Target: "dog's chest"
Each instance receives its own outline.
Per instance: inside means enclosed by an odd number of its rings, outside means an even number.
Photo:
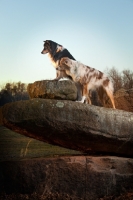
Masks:
[[[59,61],[54,61],[54,60],[50,54],[49,52],[48,55],[48,56],[52,64],[56,69],[58,66]]]

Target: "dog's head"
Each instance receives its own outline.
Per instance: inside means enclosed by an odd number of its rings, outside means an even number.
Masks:
[[[46,40],[45,42],[44,40],[44,47],[41,53],[44,54],[49,53],[53,55],[58,52],[62,50],[63,48],[63,46],[58,44],[55,42],[50,40]]]
[[[51,48],[50,49],[50,44],[49,40],[45,40],[47,41],[44,41],[44,47],[41,53],[44,54],[48,53],[49,52]]]

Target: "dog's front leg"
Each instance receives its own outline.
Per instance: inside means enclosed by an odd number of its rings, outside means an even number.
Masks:
[[[56,78],[53,80],[57,80],[57,81],[61,79],[62,78],[61,75],[61,70],[59,64],[59,59],[56,63],[56,67],[55,65],[56,71]]]
[[[63,79],[62,70],[59,65],[59,62],[57,62],[55,67],[56,71],[56,77],[57,78],[53,79],[59,81],[62,77]]]
[[[59,81],[62,77],[63,79],[61,71],[59,71],[56,67],[56,77],[57,78],[53,79]]]

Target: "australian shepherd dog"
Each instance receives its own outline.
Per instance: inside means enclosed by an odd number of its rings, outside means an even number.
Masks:
[[[67,74],[65,70],[58,70],[58,66],[61,66],[60,61],[63,57],[67,57],[73,60],[75,60],[75,58],[71,55],[69,51],[61,45],[51,40],[48,40],[44,41],[44,47],[41,53],[44,54],[48,54],[49,57],[52,63],[56,70],[56,78],[53,80],[60,80],[62,78],[67,78],[72,80],[72,77],[71,76]],[[77,99],[80,100],[81,100],[82,94],[82,87],[80,83],[77,83],[76,85],[78,93],[77,94]]]
[[[114,110],[115,108],[114,98],[113,95],[114,89],[113,84],[105,74],[100,71],[85,65],[77,61],[65,57],[60,60],[60,65],[58,68],[58,70],[65,70],[68,75],[71,76],[74,82],[79,82],[83,87],[83,93],[82,98],[80,102],[83,103],[87,100],[88,100],[91,105],[90,92],[90,91],[94,89],[98,90],[102,89],[107,95],[110,99],[112,103]]]
[[[41,53],[44,54],[48,54],[49,57],[53,65],[56,69],[56,80],[58,80],[65,77],[72,79],[71,78],[70,76],[66,74],[65,70],[63,70],[59,71],[57,68],[60,64],[60,62],[61,58],[66,57],[70,58],[71,59],[75,60],[75,58],[71,55],[69,51],[61,45],[55,42],[50,40],[46,40],[45,42],[44,40],[44,48]]]

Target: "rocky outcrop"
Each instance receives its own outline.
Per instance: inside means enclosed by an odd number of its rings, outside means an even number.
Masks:
[[[45,197],[50,194],[54,197],[55,196],[62,195],[63,199],[67,199],[66,196],[73,198],[75,200],[82,199],[93,200],[100,199],[106,196],[116,196],[121,194],[127,192],[132,189],[133,191],[133,160],[128,158],[108,157],[75,156],[73,157],[47,158],[43,159],[43,158],[27,160],[19,161],[12,161],[2,162],[0,166],[0,171],[2,176],[0,176],[0,193],[3,192],[10,194],[11,193],[18,193],[29,194],[35,192],[44,196]]]
[[[31,98],[37,98],[50,99],[54,99],[71,100],[76,100],[77,96],[77,89],[74,82],[73,82],[69,80],[58,81],[54,80],[48,81],[50,80],[44,80],[42,81],[37,81],[33,83],[29,84],[28,85],[27,90]]]
[[[133,113],[122,111],[123,110],[131,111],[132,111],[132,106],[133,90],[127,91],[121,90],[115,94],[115,100],[116,108],[123,109],[121,110],[114,110],[115,109],[101,107],[97,94],[92,92],[93,103],[98,106],[88,105],[74,102],[77,97],[77,90],[75,84],[70,81],[40,81],[28,85],[28,93],[32,99],[30,100],[16,102],[4,105],[0,110],[0,123],[16,132],[48,143],[57,145],[84,152],[83,156],[77,156],[50,158],[26,159],[19,161],[4,161],[0,162],[0,193],[22,193],[27,194],[36,193],[46,197],[50,195],[54,199],[58,199],[58,194],[62,195],[62,199],[67,199],[66,196],[68,196],[72,199],[76,200],[83,199],[92,200],[101,199],[106,196],[115,196],[133,190]],[[106,101],[106,107],[111,107],[110,102]],[[113,157],[113,155],[129,157],[127,158],[117,157]],[[96,156],[85,156],[86,154],[94,155]]]
[[[133,113],[120,110],[111,109],[95,106],[83,104],[77,102],[47,99],[33,99],[31,100],[23,101],[11,103],[3,106],[2,111],[3,116],[2,122],[3,120],[4,125],[15,131],[28,136],[53,144],[55,144],[72,149],[79,150],[83,152],[92,153],[101,153],[108,154],[123,155],[133,157]]]

